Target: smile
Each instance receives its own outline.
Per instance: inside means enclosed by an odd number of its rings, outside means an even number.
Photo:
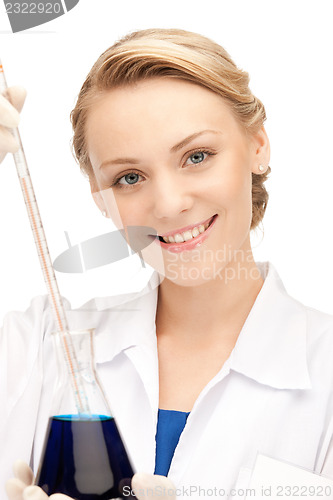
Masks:
[[[217,213],[215,215],[208,219],[194,226],[188,226],[182,229],[160,235],[159,236],[157,241],[162,247],[174,252],[180,252],[184,250],[190,250],[201,244],[208,236],[215,221],[217,217]]]
[[[184,228],[184,231],[178,230],[171,233],[166,233],[166,235],[159,236],[160,241],[164,240],[163,241],[167,243],[181,243],[192,239],[197,237],[198,235],[203,233],[210,225],[213,221],[214,216],[206,221],[195,226]]]

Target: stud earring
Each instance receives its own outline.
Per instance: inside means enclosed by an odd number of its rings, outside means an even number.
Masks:
[[[263,173],[266,169],[264,165],[259,165],[259,167],[258,168],[261,173]]]
[[[102,211],[102,214],[105,218],[107,214],[106,215],[106,211]]]

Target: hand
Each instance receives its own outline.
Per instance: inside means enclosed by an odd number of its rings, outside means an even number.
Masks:
[[[18,126],[19,120],[19,113],[23,106],[26,96],[26,92],[24,88],[17,86],[8,88],[7,93],[11,102],[2,95],[0,95],[0,164],[7,153],[13,153],[17,151],[19,147],[17,142],[7,128],[13,128]]]
[[[136,473],[132,479],[132,489],[134,493],[138,500],[145,500],[157,497],[162,500],[176,500],[176,489],[175,485],[171,481],[171,480],[164,476],[154,475],[142,473]]]
[[[34,480],[33,473],[29,466],[24,462],[19,460],[15,462],[13,467],[15,478],[9,479],[6,484],[6,490],[9,500],[74,500],[65,495],[59,493],[48,496],[42,489],[37,486],[32,485]],[[157,492],[160,499],[176,500],[175,487],[171,480],[164,476],[152,475],[151,474],[137,473],[132,477],[132,488],[138,500],[146,500],[152,497],[156,497]]]
[[[6,490],[9,500],[48,500],[46,499],[55,500],[74,500],[71,498],[62,494],[54,494],[49,497],[41,488],[33,485],[34,478],[33,473],[29,466],[23,461],[20,460],[15,462],[13,469],[14,471],[15,478],[9,479],[6,484]]]

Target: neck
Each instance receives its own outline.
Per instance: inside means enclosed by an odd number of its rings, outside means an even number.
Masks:
[[[263,284],[263,280],[253,258],[251,250],[248,257],[245,261],[236,258],[225,266],[221,273],[224,279],[213,279],[198,286],[180,286],[165,278],[160,285],[156,318],[157,336],[165,335],[186,341],[190,337],[192,342],[196,340],[200,343],[201,339],[214,341],[216,337],[220,338],[224,335],[237,337],[252,307]],[[227,276],[233,277],[227,280]]]

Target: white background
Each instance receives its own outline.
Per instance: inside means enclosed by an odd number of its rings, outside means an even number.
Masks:
[[[22,84],[28,89],[28,96],[20,124],[20,129],[53,259],[67,247],[63,231],[69,231],[73,243],[111,229],[110,223],[103,219],[91,199],[88,183],[80,173],[70,151],[71,130],[69,114],[82,83],[91,66],[100,54],[117,39],[132,30],[155,27],[182,28],[208,36],[224,46],[238,65],[250,73],[252,91],[264,102],[268,118],[266,126],[271,142],[271,179],[266,183],[271,197],[264,221],[264,239],[260,233],[253,239],[255,260],[270,260],[278,270],[289,293],[302,302],[332,314],[333,247],[332,228],[333,201],[332,118],[333,114],[332,93],[333,72],[332,67],[333,34],[331,1],[204,0],[135,1],[80,0],[79,4],[67,14],[45,25],[20,33],[12,34],[2,1],[0,8],[0,54],[9,84]],[[0,167],[0,225],[1,237],[0,281],[1,285],[0,320],[7,310],[26,308],[34,295],[46,293],[12,158],[8,157]],[[85,286],[85,275],[77,278],[69,296]],[[62,285],[62,293],[68,296],[66,285]]]

